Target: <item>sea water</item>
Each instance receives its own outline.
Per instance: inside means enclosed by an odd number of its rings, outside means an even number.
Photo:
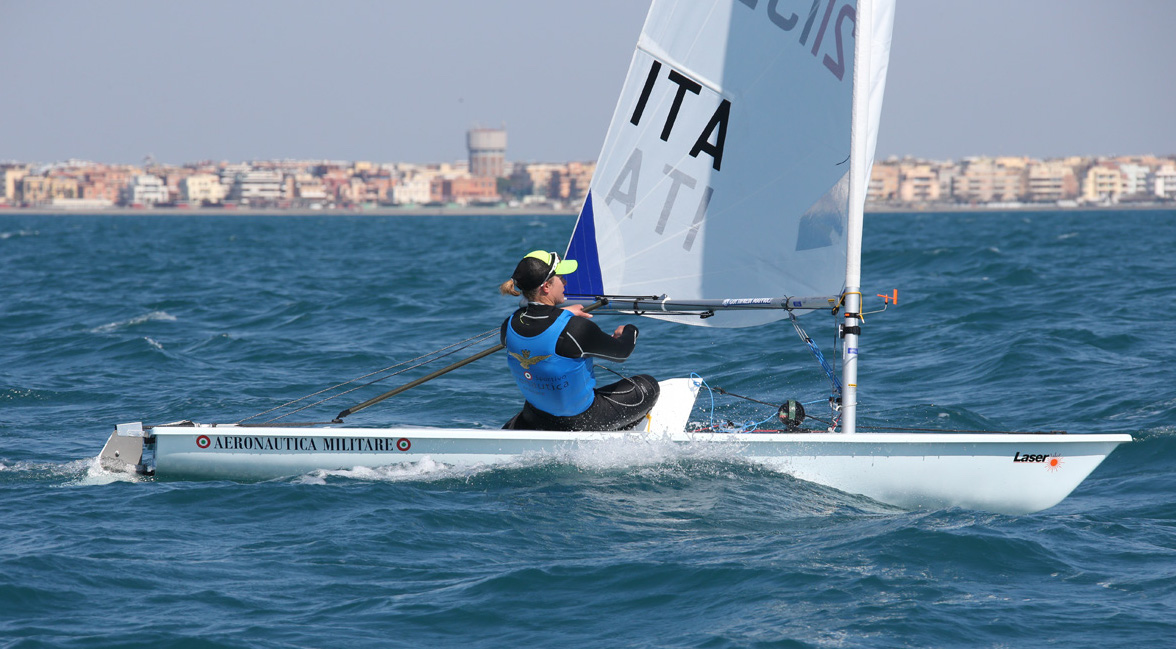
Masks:
[[[863,280],[866,296],[898,290],[898,305],[866,317],[861,344],[860,378],[863,425],[950,429],[1047,430],[1134,435],[1063,503],[1040,514],[1005,516],[955,509],[911,512],[795,479],[715,449],[632,443],[468,470],[434,463],[314,473],[261,483],[167,481],[103,472],[94,457],[119,422],[231,421],[498,327],[513,303],[495,292],[521,255],[533,249],[564,249],[572,217],[170,216],[0,216],[0,647],[911,647],[1156,647],[1176,644],[1176,388],[1172,387],[1176,212],[1164,211],[875,214],[866,217]],[[710,384],[773,404],[796,398],[825,419],[828,381],[787,323],[739,330],[688,327],[642,319],[639,349],[618,371],[668,377],[698,373]],[[521,404],[501,357],[469,366],[348,418],[354,425],[500,426]],[[701,425],[744,426],[772,417],[773,407],[717,395],[702,393],[691,419]],[[321,420],[416,375],[403,375],[305,411],[295,418]],[[801,322],[832,360],[833,317],[813,314]],[[635,318],[597,316],[606,329]]]

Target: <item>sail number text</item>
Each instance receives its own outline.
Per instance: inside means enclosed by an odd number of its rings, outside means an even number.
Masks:
[[[683,144],[692,143],[687,155],[697,160],[702,155],[709,156],[711,167],[715,173],[721,171],[728,128],[732,113],[732,101],[722,97],[706,122],[688,120],[687,133],[675,132],[683,107],[700,95],[704,85],[682,72],[671,68],[664,74],[662,61],[653,60],[628,121],[635,126],[640,126],[643,120],[655,120],[654,129],[660,123],[659,140],[669,142],[672,135]],[[744,6],[756,11],[762,5],[771,24],[786,33],[798,30],[798,44],[810,48],[811,55],[818,56],[825,44],[824,66],[839,80],[843,80],[845,69],[846,35],[852,39],[856,15],[855,5],[844,0],[812,0],[805,18],[785,7],[792,4],[803,4],[803,0],[737,0]],[[683,169],[690,166],[664,164],[654,184],[667,189],[654,232],[664,234],[682,189],[692,194],[693,215],[682,244],[683,250],[691,250],[704,221],[715,190]],[[626,218],[632,218],[638,202],[644,153],[641,148],[634,148],[605,196],[605,203],[623,206]],[[667,81],[671,84],[672,98],[667,106],[660,104],[665,114],[650,115],[649,107],[659,105],[657,101],[651,102],[655,89]],[[685,113],[702,118],[706,110],[701,115],[688,107]]]
[[[833,21],[834,7],[839,4],[838,0],[812,0],[807,16],[799,34],[799,45],[807,46],[811,36],[812,42],[810,51],[814,57],[818,55],[825,40],[831,21],[833,25],[833,39],[823,60],[825,67],[839,80],[843,80],[845,71],[845,41],[843,35],[847,33],[852,39],[856,16],[855,7],[849,3],[841,4]],[[789,10],[782,10],[780,4],[803,4],[803,2],[783,2],[779,0],[739,0],[740,3],[754,10],[762,3],[766,5],[767,16],[773,25],[786,32],[790,32],[796,28],[800,22],[800,15]],[[816,24],[820,15],[820,24]]]

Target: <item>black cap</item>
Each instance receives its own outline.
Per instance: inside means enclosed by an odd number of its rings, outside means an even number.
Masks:
[[[530,253],[521,260],[512,274],[512,280],[520,291],[529,292],[541,286],[553,276],[569,274],[577,269],[578,263],[573,260],[561,260],[557,253],[539,250]]]

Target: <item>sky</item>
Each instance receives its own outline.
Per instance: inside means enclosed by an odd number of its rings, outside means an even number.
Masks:
[[[139,163],[148,155],[172,165],[203,160],[311,159],[434,162],[464,159],[466,130],[476,125],[509,129],[508,160],[559,162],[597,158],[648,6],[648,0],[343,0],[331,3],[312,0],[0,0],[0,160],[50,162],[72,158],[115,163]],[[878,158],[907,155],[942,160],[977,155],[1024,155],[1041,158],[1071,155],[1176,154],[1175,2],[1171,0],[898,0],[889,75],[877,151]],[[809,0],[781,0],[805,8]]]

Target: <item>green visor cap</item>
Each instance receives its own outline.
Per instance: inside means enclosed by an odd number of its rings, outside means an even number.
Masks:
[[[575,271],[579,264],[574,260],[560,260],[558,253],[539,250],[527,254],[516,267],[512,275],[516,288],[522,291],[530,291],[537,288],[557,275],[566,275]]]
[[[562,259],[555,266],[553,275],[567,275],[578,269],[578,262],[570,259]],[[558,254],[541,250],[537,250],[527,254],[524,258],[534,258],[540,260],[550,268],[553,261],[559,259]]]

